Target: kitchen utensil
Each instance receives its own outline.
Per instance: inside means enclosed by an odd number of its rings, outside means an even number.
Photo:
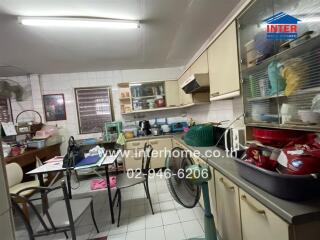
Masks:
[[[151,130],[151,132],[153,136],[157,136],[161,134],[161,129],[159,125],[155,123],[152,127]]]
[[[256,52],[254,40],[251,40],[244,45],[246,51],[246,55],[247,59],[246,58],[247,66],[248,67],[254,66],[256,65],[255,62],[257,54]]]
[[[7,144],[3,142],[2,144],[2,148],[4,157],[10,156],[9,155],[11,151],[11,149],[10,145]]]
[[[303,122],[305,123],[312,124],[319,124],[320,122],[320,113],[316,112],[314,112],[311,110],[300,110],[299,109],[298,114]]]
[[[139,124],[140,127],[143,132],[144,135],[150,135],[151,133],[150,128],[151,130],[150,122],[147,120],[142,120],[144,121],[140,121]]]
[[[262,121],[262,120],[261,116],[270,112],[269,107],[269,103],[267,102],[255,102],[257,103],[252,103],[251,108],[251,116],[254,121]]]
[[[178,132],[183,132],[183,128],[186,127],[188,127],[188,123],[186,122],[177,122],[175,123],[171,123],[171,131],[175,133]]]
[[[170,133],[171,131],[170,126],[167,124],[163,124],[162,126],[161,124],[161,129],[164,134]]]
[[[320,114],[320,94],[318,94],[313,98],[312,103],[311,111],[312,110],[314,112],[319,112]]]
[[[278,115],[274,114],[262,114],[260,117],[261,121],[273,123],[277,123],[279,119]]]
[[[154,108],[155,106],[155,100],[153,99],[148,99],[147,102],[150,109]]]
[[[281,115],[281,121],[283,124],[297,118],[297,111],[296,106],[295,106],[291,104],[283,103],[281,107],[280,113]]]
[[[164,96],[160,96],[160,95],[156,97],[155,103],[157,108],[164,107],[165,107],[165,101],[163,97]]]
[[[254,139],[262,143],[263,144],[275,147],[279,147],[280,148],[284,146],[291,141],[301,136],[304,132],[291,130],[270,129],[258,128],[253,128],[253,135]]]
[[[123,133],[124,131],[124,135],[126,139],[129,139],[134,138],[134,131],[132,130],[124,130]]]

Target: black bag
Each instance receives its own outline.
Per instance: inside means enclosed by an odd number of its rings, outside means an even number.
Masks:
[[[74,168],[76,164],[80,162],[83,158],[84,160],[84,153],[81,148],[77,145],[73,136],[72,135],[69,139],[68,144],[68,149],[67,153],[64,157],[63,162],[63,168]]]

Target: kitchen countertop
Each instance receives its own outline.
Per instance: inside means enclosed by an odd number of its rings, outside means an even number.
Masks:
[[[316,199],[307,201],[297,202],[287,201],[276,197],[270,194],[256,186],[247,181],[240,176],[238,172],[236,163],[231,157],[226,157],[224,151],[216,147],[192,147],[187,145],[182,139],[181,133],[172,137],[176,140],[192,151],[200,151],[200,157],[210,165],[228,178],[246,192],[251,195],[276,214],[287,222],[291,224],[301,224],[316,221],[320,221],[320,199]],[[209,158],[205,157],[205,152],[208,150],[216,150],[221,153],[221,157],[218,158],[210,157]]]
[[[160,138],[171,138],[177,136],[181,136],[181,133],[169,133],[171,134],[167,134],[155,136],[151,135],[145,136],[135,137],[130,139],[126,139],[126,142],[134,141],[143,140],[157,139]]]

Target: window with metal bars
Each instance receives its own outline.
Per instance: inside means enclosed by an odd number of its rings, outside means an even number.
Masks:
[[[0,97],[0,122],[11,122],[13,121],[12,116],[11,105],[10,100],[11,99],[7,98]]]
[[[110,90],[110,87],[92,87],[88,88],[75,88],[75,94],[77,106],[79,129],[80,134],[95,133],[102,132],[104,123],[111,122],[113,121],[113,115]]]

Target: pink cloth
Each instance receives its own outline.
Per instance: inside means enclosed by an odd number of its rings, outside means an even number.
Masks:
[[[94,190],[103,189],[107,187],[107,184],[105,179],[93,179],[90,184],[91,190]],[[109,177],[110,185],[111,189],[112,188],[116,187],[116,178],[114,175],[113,177]]]

